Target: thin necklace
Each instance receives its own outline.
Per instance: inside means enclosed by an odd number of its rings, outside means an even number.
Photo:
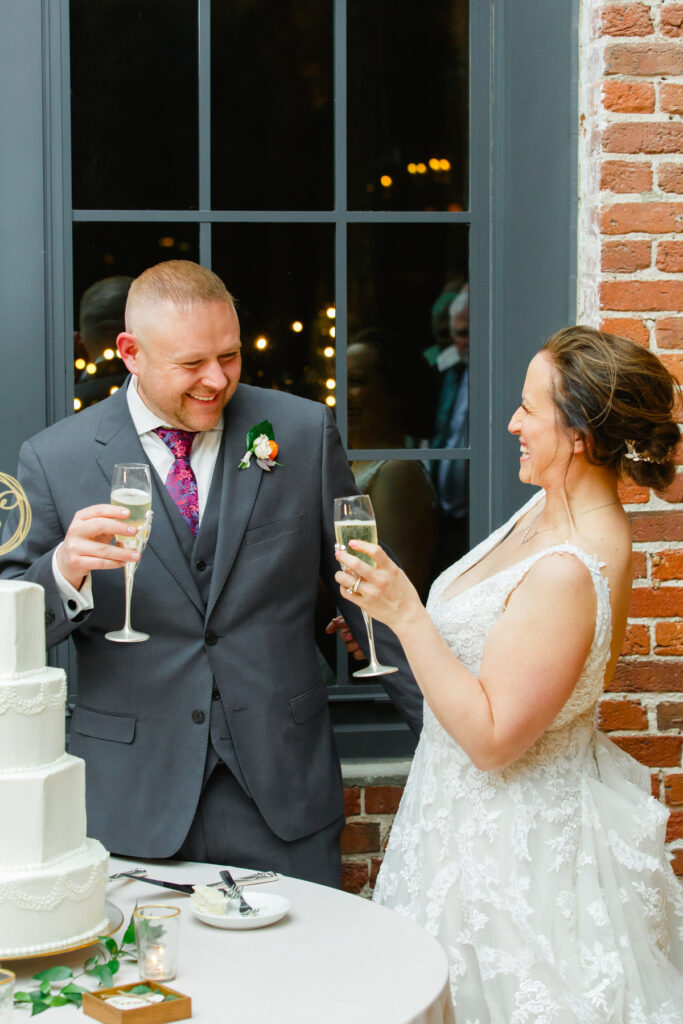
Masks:
[[[541,529],[535,528],[537,523],[539,522],[544,510],[542,510],[534,520],[527,528],[522,537],[520,543],[523,544],[529,543],[536,535],[555,528],[556,524]],[[588,513],[602,508],[620,504],[619,500],[613,501],[589,508],[577,513],[574,518],[581,516]]]

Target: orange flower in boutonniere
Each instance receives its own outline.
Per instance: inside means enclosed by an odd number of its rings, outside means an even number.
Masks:
[[[250,429],[246,438],[247,449],[238,467],[240,469],[248,468],[253,454],[256,458],[256,462],[262,470],[270,471],[274,465],[281,465],[275,459],[279,449],[274,439],[272,426],[268,420],[264,420]]]

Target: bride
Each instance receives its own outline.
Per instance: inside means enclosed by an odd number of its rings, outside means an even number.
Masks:
[[[458,1024],[672,1024],[683,1021],[683,896],[663,850],[667,811],[650,795],[649,772],[594,729],[595,704],[613,674],[623,641],[632,582],[630,525],[618,498],[618,479],[626,474],[639,484],[660,489],[672,481],[679,431],[672,413],[678,385],[654,355],[631,342],[584,327],[571,327],[553,336],[533,359],[509,431],[519,438],[520,480],[540,489],[510,520],[435,581],[425,610],[410,582],[378,546],[353,540],[350,547],[373,556],[376,569],[342,549],[336,578],[350,600],[397,633],[425,698],[425,724],[376,886],[374,900],[420,923],[442,943],[448,956],[452,997]]]

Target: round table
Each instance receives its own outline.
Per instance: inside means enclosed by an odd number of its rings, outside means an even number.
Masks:
[[[353,895],[281,875],[278,881],[264,884],[259,891],[283,894],[291,901],[291,911],[278,923],[252,930],[219,929],[202,923],[193,914],[186,895],[130,879],[111,880],[106,896],[123,914],[125,926],[136,903],[167,903],[181,908],[179,967],[176,979],[166,984],[191,997],[193,1020],[218,1024],[409,1024],[455,1024],[449,993],[447,959],[440,945],[421,928],[393,912]],[[204,884],[218,880],[218,866],[183,862],[150,863],[111,858],[110,873],[136,866],[146,867],[151,878]],[[17,974],[17,988],[25,987],[34,973],[54,964],[68,964],[77,973],[91,949],[7,963]],[[55,1024],[89,1020],[74,1006],[48,1010]],[[137,981],[137,967],[123,964],[115,979],[119,985]],[[245,888],[245,897],[259,889],[259,885]],[[234,876],[249,870],[233,868]],[[120,942],[122,928],[115,936]]]

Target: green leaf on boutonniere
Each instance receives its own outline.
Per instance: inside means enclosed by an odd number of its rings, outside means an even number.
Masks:
[[[267,436],[269,440],[274,440],[274,434],[272,425],[268,420],[264,420],[251,428],[248,432],[246,438],[246,447],[248,451],[250,451],[257,437],[263,434]]]

